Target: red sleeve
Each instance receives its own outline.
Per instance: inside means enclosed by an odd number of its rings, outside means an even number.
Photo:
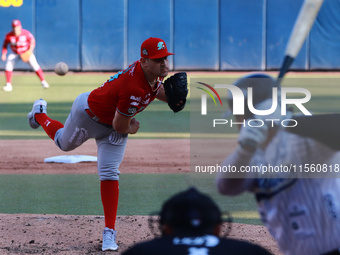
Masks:
[[[117,111],[122,115],[131,117],[135,116],[138,111],[140,110],[141,106],[142,96],[138,93],[136,93],[136,90],[133,94],[129,92],[131,91],[125,91],[119,96],[119,100],[117,104]]]

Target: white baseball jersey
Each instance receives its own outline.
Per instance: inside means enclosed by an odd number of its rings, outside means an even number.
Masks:
[[[287,255],[299,255],[303,254],[314,255],[318,255],[340,249],[340,179],[334,178],[317,179],[315,178],[300,178],[296,179],[290,178],[275,179],[271,178],[263,179],[255,179],[256,183],[256,187],[253,191],[257,199],[259,212],[262,220],[275,240],[277,241],[282,252]],[[265,151],[258,150],[254,155],[249,165],[261,164],[274,165],[291,165],[299,170],[300,166],[304,167],[304,164],[323,164],[329,168],[336,168],[340,161],[340,153],[332,150],[317,141],[280,130]]]

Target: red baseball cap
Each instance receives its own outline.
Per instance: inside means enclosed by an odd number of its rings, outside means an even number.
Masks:
[[[21,24],[20,20],[13,20],[12,23],[12,27],[22,26],[21,25]]]
[[[159,58],[163,58],[170,55],[176,55],[173,53],[168,52],[167,47],[165,43],[162,39],[150,37],[142,43],[141,48],[141,57],[146,58],[155,59]]]

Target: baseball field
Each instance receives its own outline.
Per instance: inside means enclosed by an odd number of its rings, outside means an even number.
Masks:
[[[29,127],[26,117],[36,99],[43,98],[48,102],[47,111],[49,116],[62,122],[66,119],[73,101],[78,94],[94,89],[108,79],[111,73],[69,73],[62,78],[52,73],[46,73],[46,80],[52,85],[49,89],[43,90],[36,76],[30,72],[15,72],[13,79],[13,91],[9,93],[0,91],[0,216],[0,254],[101,254],[101,233],[104,223],[99,191],[99,183],[95,162],[69,164],[51,163],[44,163],[45,158],[62,155],[87,155],[96,156],[96,145],[92,139],[79,148],[69,153],[60,151],[41,128],[33,130]],[[114,254],[119,254],[134,243],[152,238],[148,223],[149,215],[158,211],[164,200],[173,194],[190,186],[194,185],[214,198],[222,209],[231,213],[233,220],[230,236],[260,244],[276,254],[280,254],[276,245],[260,221],[256,209],[256,204],[251,194],[231,198],[219,195],[216,190],[213,178],[201,178],[190,172],[190,102],[200,98],[189,98],[187,106],[182,112],[175,114],[164,103],[155,101],[143,112],[135,117],[142,123],[138,134],[130,136],[125,157],[120,169],[120,195],[117,224],[117,239],[120,249]],[[289,73],[282,86],[294,86],[306,88],[312,93],[312,99],[305,106],[314,113],[340,112],[338,81],[340,77],[339,73]],[[243,73],[233,73],[209,72],[205,73],[191,72],[188,77],[207,79],[211,77],[224,78],[231,82]],[[225,141],[232,149],[237,145],[234,137]],[[5,79],[1,76],[0,83],[5,85]],[[194,85],[190,83],[189,89],[195,89]]]

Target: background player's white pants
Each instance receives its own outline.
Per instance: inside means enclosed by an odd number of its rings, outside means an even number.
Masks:
[[[14,67],[17,61],[21,59],[19,55],[19,54],[12,53],[8,55],[5,68],[6,71],[13,71],[14,69]],[[40,69],[40,67],[38,63],[34,54],[32,53],[30,57],[28,62],[33,70],[36,71]]]
[[[98,149],[97,153],[98,161],[98,173],[101,181],[106,180],[119,180],[119,166],[123,159],[127,141],[127,135],[122,135],[114,131],[112,127],[105,126],[91,119],[84,110],[88,108],[87,100],[89,92],[78,95],[72,106],[71,111],[65,123],[64,128],[59,129],[56,134],[54,139],[57,146],[64,151],[69,151],[78,147],[90,138],[95,138]]]

